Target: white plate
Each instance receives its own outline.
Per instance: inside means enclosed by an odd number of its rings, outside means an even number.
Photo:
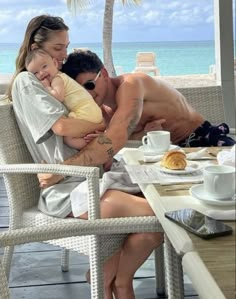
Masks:
[[[191,187],[189,191],[192,196],[202,201],[207,204],[211,205],[220,206],[231,206],[235,205],[236,201],[235,202],[235,197],[230,198],[232,199],[217,200],[212,198],[207,194],[204,192],[204,188],[203,184],[198,184],[200,185],[195,185]]]
[[[148,156],[152,156],[160,154],[163,154],[167,151],[163,152],[156,150],[152,150],[150,149],[146,146],[143,145],[138,148],[138,149],[143,152],[144,155]],[[171,150],[176,150],[180,148],[179,146],[175,145],[170,145],[170,146],[168,150],[168,151]]]
[[[199,163],[191,161],[187,161],[187,165],[185,169],[183,170],[174,170],[166,168],[162,166],[161,167],[161,162],[158,162],[154,164],[159,168],[159,170],[166,173],[175,174],[185,174],[194,172],[199,170],[203,167]]]

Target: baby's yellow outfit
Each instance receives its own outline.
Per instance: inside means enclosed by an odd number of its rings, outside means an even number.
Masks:
[[[81,85],[64,73],[59,73],[55,76],[59,76],[64,82],[65,96],[63,103],[67,108],[70,112],[68,116],[89,121],[94,123],[98,123],[102,122],[103,118],[101,109],[96,103],[90,94]]]

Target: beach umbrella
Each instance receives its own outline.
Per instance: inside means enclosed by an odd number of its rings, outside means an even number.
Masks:
[[[103,61],[110,76],[112,76],[112,77],[116,75],[115,68],[113,63],[112,50],[112,42],[113,20],[113,16],[114,4],[115,0],[105,0],[105,5],[103,21]],[[67,6],[70,11],[76,15],[78,10],[84,8],[91,1],[81,0],[67,0]],[[142,1],[140,0],[121,0],[122,4],[124,5],[130,3],[138,4]]]

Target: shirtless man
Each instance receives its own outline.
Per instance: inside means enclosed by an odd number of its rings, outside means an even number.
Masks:
[[[122,130],[126,132],[125,139],[139,139],[149,131],[163,129],[171,132],[171,143],[183,146],[211,146],[232,145],[236,142],[231,138],[225,135],[229,133],[229,128],[225,123],[218,126],[213,126],[199,113],[188,104],[184,96],[169,84],[162,80],[154,78],[145,74],[141,73],[124,74],[118,77],[110,78],[102,62],[96,54],[88,50],[83,50],[70,54],[62,70],[86,88],[103,111],[104,117],[109,125],[109,128],[117,126],[117,134],[122,135]],[[95,82],[93,80],[100,71],[100,75]]]
[[[230,133],[227,124],[221,124],[217,126],[213,126],[188,104],[182,94],[168,84],[160,80],[156,80],[149,76],[141,73],[129,74],[125,74],[114,78],[110,78],[103,64],[96,54],[90,51],[82,51],[70,54],[62,70],[88,90],[98,105],[102,108],[104,118],[106,122],[106,131],[100,134],[88,134],[87,137],[89,142],[82,150],[63,162],[63,164],[70,165],[79,165],[94,166],[106,163],[124,146],[128,139],[139,139],[149,131],[162,129],[170,131],[172,142],[181,146],[211,146],[232,145],[236,142],[226,134]],[[79,125],[73,121],[73,119],[62,117],[52,127],[54,133],[61,136],[66,136],[77,137]],[[56,183],[62,179],[62,176],[56,175],[48,175],[40,177],[40,185],[46,188]]]

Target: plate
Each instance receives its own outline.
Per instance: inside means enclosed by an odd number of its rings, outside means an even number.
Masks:
[[[138,148],[138,149],[143,152],[144,155],[148,156],[152,156],[165,153],[167,151],[163,152],[156,150],[152,150],[150,149],[146,146],[143,145]],[[176,150],[180,148],[179,146],[175,145],[170,145],[170,146],[168,150],[168,151],[171,150]]]
[[[203,184],[199,184],[199,185],[192,186],[189,191],[192,196],[202,201],[207,204],[211,205],[220,206],[231,206],[235,205],[236,201],[235,200],[235,196],[229,199],[218,200],[216,199],[211,198],[209,195],[204,192],[204,188]]]
[[[185,174],[194,172],[199,170],[203,167],[199,163],[191,161],[187,161],[187,165],[185,169],[183,170],[174,170],[166,168],[162,166],[161,167],[161,162],[158,162],[154,164],[154,165],[158,167],[160,171],[171,174]]]

